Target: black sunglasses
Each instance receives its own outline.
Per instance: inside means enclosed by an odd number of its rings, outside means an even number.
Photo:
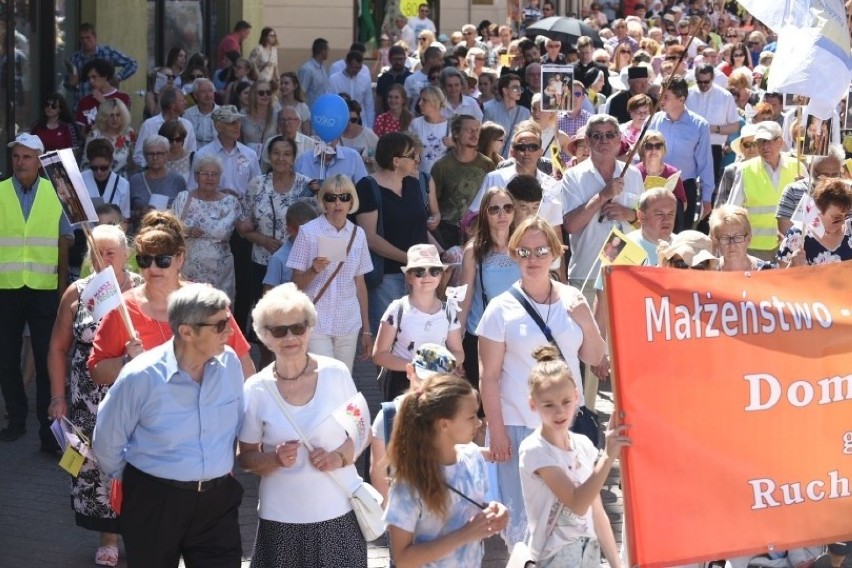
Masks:
[[[256,93],[260,96],[270,96],[272,93],[272,91],[270,90],[257,90]]]
[[[211,327],[215,328],[215,333],[222,333],[226,328],[230,322],[230,318],[226,318],[219,321],[212,323],[198,323],[194,325],[198,327]]]
[[[660,150],[664,148],[664,143],[660,142],[656,143],[647,142],[644,146],[646,150]]]
[[[540,144],[534,143],[519,143],[512,146],[513,150],[517,152],[533,152],[537,151],[541,148]]]
[[[423,278],[426,274],[428,268],[422,267],[419,267],[408,270],[407,273],[412,275],[417,278]],[[443,274],[444,270],[442,267],[429,267],[428,270],[429,275],[433,277],[437,277]]]
[[[59,105],[57,102],[53,101],[54,102],[49,102],[45,103],[45,108],[49,108],[56,109],[60,106]]]
[[[136,260],[139,268],[144,269],[149,268],[154,263],[158,268],[165,269],[171,266],[175,255],[144,255],[136,254]]]
[[[327,193],[323,195],[323,201],[327,203],[333,203],[339,201],[342,203],[349,203],[352,199],[352,195],[348,193],[341,194]]]
[[[294,336],[300,336],[304,335],[308,327],[307,321],[304,322],[290,325],[266,326],[267,331],[275,338],[284,338],[289,332]]]
[[[102,172],[110,170],[112,168],[109,166],[90,166],[90,170],[95,171]]]
[[[349,122],[354,124],[359,123],[360,119],[361,118],[355,117],[350,117]]]

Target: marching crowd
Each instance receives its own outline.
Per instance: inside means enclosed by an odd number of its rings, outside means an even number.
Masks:
[[[361,450],[330,415],[357,392],[351,374],[356,357],[371,358],[378,368],[384,402],[373,423],[368,462],[369,480],[382,497],[394,566],[466,566],[481,564],[484,539],[500,533],[509,550],[551,567],[626,566],[599,496],[607,474],[631,438],[616,413],[601,435],[594,410],[599,381],[610,377],[600,254],[615,228],[645,251],[649,265],[694,270],[753,271],[852,260],[852,210],[845,101],[825,121],[801,111],[806,101],[765,90],[776,47],[774,33],[733,2],[656,0],[616,15],[613,2],[593,3],[581,17],[591,36],[535,35],[537,20],[557,13],[551,1],[527,0],[514,26],[484,22],[439,35],[425,2],[415,17],[390,17],[374,52],[357,42],[340,61],[329,62],[329,41],[315,39],[309,60],[295,70],[279,69],[276,30],[263,28],[258,46],[241,56],[252,25],[241,20],[219,45],[215,62],[176,46],[149,76],[141,126],[131,125],[130,96],[119,89],[138,64],[115,48],[98,44],[95,27],[84,23],[64,94],[50,94],[37,123],[10,142],[13,175],[0,183],[0,380],[8,421],[0,439],[9,443],[23,437],[28,409],[24,374],[34,374],[41,452],[59,455],[49,423],[66,418],[92,447],[70,489],[76,524],[101,534],[95,564],[116,566],[120,534],[131,566],[235,566],[242,554],[237,514],[243,489],[231,474],[236,464],[260,476],[259,517],[252,567],[367,566],[367,546],[350,498],[362,483],[354,464]],[[72,148],[100,221],[90,232],[69,225],[50,180],[39,176],[41,153]],[[843,543],[726,561],[731,566],[840,566],[848,549]],[[94,277],[109,266],[115,273],[124,304],[98,320],[81,296]],[[318,99],[335,93],[345,101],[349,120],[333,139],[320,141],[311,123]]]

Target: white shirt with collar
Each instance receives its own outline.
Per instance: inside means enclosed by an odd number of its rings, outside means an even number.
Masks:
[[[146,166],[143,149],[145,140],[150,137],[158,134],[160,128],[166,120],[161,113],[144,121],[140,127],[135,145],[133,157],[134,162],[142,169]],[[183,144],[184,150],[188,153],[195,152],[198,148],[194,129],[192,123],[182,117],[177,118],[185,128],[187,133]]]
[[[329,86],[330,92],[337,93],[345,93],[349,95],[351,99],[358,102],[362,108],[362,116],[363,125],[372,128],[374,124],[375,116],[375,106],[372,88],[372,83],[369,71],[366,77],[361,73],[352,78],[342,70],[331,75],[329,79]]]
[[[518,175],[516,167],[516,163],[512,165],[489,172],[485,177],[479,190],[469,207],[469,211],[475,213],[479,213],[481,202],[487,190],[493,187],[499,187],[503,188],[507,187],[508,183]],[[543,202],[556,200],[561,202],[560,191],[557,180],[539,170],[536,170],[536,178],[543,190]],[[554,217],[547,219],[551,225],[561,225],[563,219]]]
[[[441,112],[445,118],[450,118],[455,115],[460,115],[464,114],[473,116],[482,122],[483,114],[478,102],[473,98],[467,95],[462,95],[462,99],[459,105],[453,108],[449,105]]]
[[[624,234],[633,230],[627,222],[615,221],[605,218],[599,223],[597,213],[585,227],[570,235],[572,254],[568,267],[569,279],[585,279],[592,269],[599,265],[598,255],[612,228],[617,226]],[[590,158],[565,171],[561,186],[564,215],[584,206],[605,187],[604,178],[594,165]],[[639,198],[645,189],[641,173],[631,165],[626,172],[623,192],[614,201],[633,210],[637,207]],[[613,179],[619,177],[624,167],[624,162],[616,161],[612,175]],[[591,275],[592,283],[596,275],[593,271]]]
[[[706,120],[711,127],[711,145],[724,145],[728,135],[712,132],[713,127],[736,123],[739,119],[736,103],[731,93],[711,82],[711,88],[703,94],[697,87],[690,88],[686,103],[686,107]]]
[[[212,118],[212,113],[219,105],[214,104],[213,109],[208,113],[202,113],[200,109],[197,105],[191,107],[186,110],[183,117],[192,124],[195,132],[195,136],[198,149],[214,140],[217,135]]]
[[[195,159],[205,155],[215,155],[222,161],[223,167],[219,188],[233,190],[240,197],[246,194],[250,180],[261,174],[257,154],[249,147],[239,142],[230,151],[226,151],[217,137],[214,141],[198,150]],[[197,184],[194,174],[187,185],[189,190],[197,189]]]

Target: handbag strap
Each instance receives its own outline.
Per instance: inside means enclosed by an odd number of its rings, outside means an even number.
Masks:
[[[488,506],[469,497],[465,494],[448,483],[444,482],[445,486],[453,492],[465,500],[474,505],[481,510],[483,510]]]
[[[552,344],[556,348],[560,358],[566,360],[558,344],[554,338],[549,328],[542,319],[540,315],[535,309],[527,300],[518,288],[512,286],[509,290],[513,296],[524,308],[543,333],[548,342]]]
[[[314,446],[308,440],[301,428],[295,420],[289,410],[283,402],[282,398],[274,384],[267,380],[261,381],[269,392],[272,398],[280,408],[285,417],[294,429],[305,447],[310,452],[314,451]],[[351,497],[353,495],[331,471],[325,471],[334,482],[347,496]]]
[[[485,291],[485,287],[483,273],[483,268],[482,264],[484,260],[483,258],[478,264],[478,273],[479,277],[480,285],[481,298],[483,303],[483,311],[487,307],[488,303],[488,299]]]
[[[112,185],[112,189],[110,193],[109,198],[105,199],[105,203],[112,203],[112,201],[115,196],[115,194],[119,180],[119,176],[113,172],[113,173],[110,174],[115,177],[114,181]]]
[[[313,300],[314,304],[317,304],[326,291],[329,286],[342,268],[344,261],[341,261],[328,279],[321,288]],[[353,225],[352,231],[346,250],[346,254],[348,255],[352,247],[358,227]]]
[[[194,196],[194,191],[188,191],[187,198],[179,217],[180,220],[183,221],[187,212],[188,212],[189,208]]]

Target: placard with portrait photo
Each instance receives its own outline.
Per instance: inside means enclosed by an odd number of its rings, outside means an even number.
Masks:
[[[562,65],[541,65],[541,111],[559,112],[572,111],[574,107],[572,94],[574,75],[574,70],[572,66]]]

